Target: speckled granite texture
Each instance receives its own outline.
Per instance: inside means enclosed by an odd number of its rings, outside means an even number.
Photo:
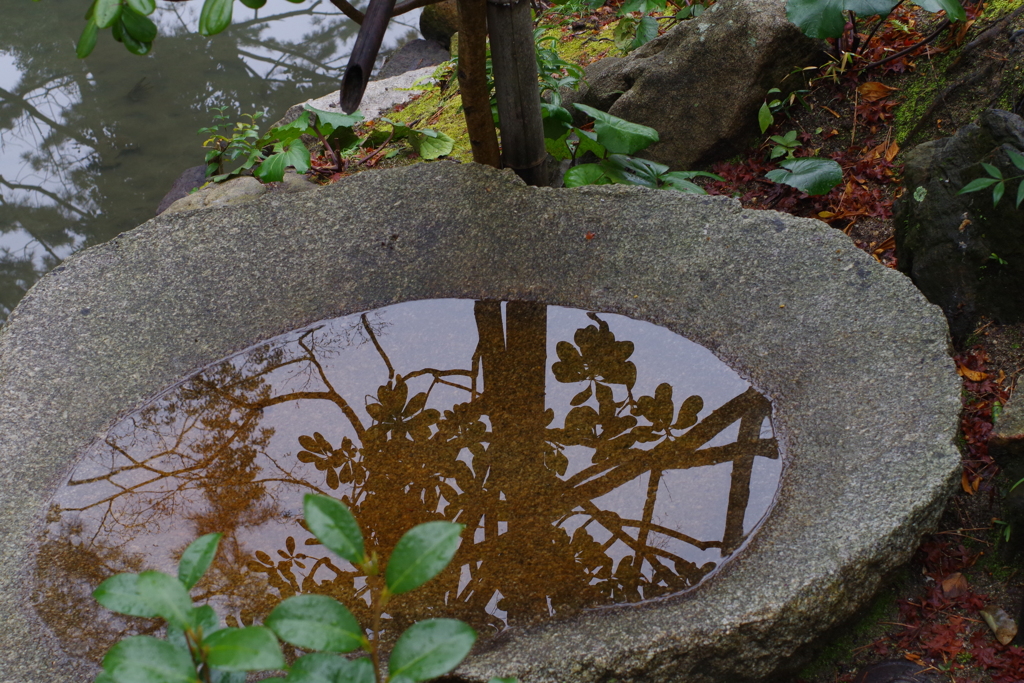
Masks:
[[[589,611],[576,619],[494,641],[458,670],[468,680],[515,675],[528,682],[666,681],[696,683],[754,681],[798,664],[807,641],[848,616],[876,591],[886,572],[907,560],[922,533],[935,523],[960,469],[953,441],[959,408],[959,382],[949,357],[946,322],[901,273],[886,269],[855,248],[846,236],[818,222],[771,212],[743,211],[735,200],[620,187],[562,190],[526,188],[511,174],[473,165],[435,163],[400,170],[365,173],[320,190],[294,195],[266,195],[247,205],[164,216],[70,259],[30,291],[0,334],[0,681],[67,683],[91,680],[93,665],[67,660],[32,616],[24,591],[31,566],[30,544],[46,503],[86,445],[128,411],[189,372],[265,338],[321,319],[414,299],[450,297],[534,300],[625,315],[663,325],[711,349],[771,398],[787,462],[776,507],[744,552],[693,592],[643,606]]]

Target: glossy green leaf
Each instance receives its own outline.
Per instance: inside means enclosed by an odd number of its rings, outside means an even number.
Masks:
[[[115,683],[115,680],[107,672],[103,671],[94,679],[93,678],[93,683]]]
[[[988,173],[990,177],[998,179],[1002,179],[1003,175],[1000,169],[991,164],[985,163],[983,162],[981,165]]]
[[[226,671],[219,669],[211,669],[211,678],[210,683],[246,683],[247,679],[247,672],[239,671]],[[271,680],[283,681],[283,679],[268,679]],[[267,679],[263,679],[262,683],[267,683]]]
[[[899,0],[843,0],[843,9],[854,12],[859,17],[869,17],[875,15],[886,16],[896,5]]]
[[[1016,201],[1016,208],[1020,208],[1021,205],[1024,200],[1024,181],[1019,183]]]
[[[572,117],[570,112],[563,107],[543,102],[541,104],[543,126],[545,139],[557,140],[563,137],[572,127]]]
[[[371,660],[365,657],[354,660],[348,660],[336,655],[317,653],[312,653],[304,656],[296,660],[289,669],[288,683],[374,683],[375,679]]]
[[[193,610],[191,599],[187,590],[180,580],[163,573],[155,571],[146,571],[139,575],[137,586],[139,593],[145,597],[155,609],[157,614],[169,622],[182,627],[189,625]]]
[[[636,34],[632,44],[633,48],[639,47],[658,37],[659,33],[659,26],[656,18],[649,16],[642,17],[637,25]]]
[[[770,108],[767,102],[764,102],[761,107],[758,114],[759,127],[762,134],[774,123],[774,118]]]
[[[92,52],[96,44],[98,35],[98,27],[93,19],[89,19],[80,37],[76,47],[76,53],[78,58],[85,58]]]
[[[1012,148],[1008,147],[1004,147],[1005,150],[1010,158],[1012,163],[1019,169],[1024,171],[1024,155]]]
[[[205,573],[215,557],[222,534],[218,533],[213,533],[199,537],[189,545],[183,553],[178,564],[178,579],[190,590]],[[216,150],[211,150],[214,154],[216,157]]]
[[[121,41],[129,52],[140,56],[146,54],[150,51],[152,43],[139,41],[132,36],[127,30],[124,20],[124,15],[122,12],[122,17],[115,26],[119,28],[121,36]]]
[[[679,191],[690,194],[707,194],[704,189],[690,180],[690,176],[683,172],[671,172],[662,175],[660,179],[666,186]]]
[[[945,11],[948,19],[954,22],[957,22],[966,20],[966,13],[961,3],[957,0],[931,0],[927,2],[916,2],[919,6],[928,11],[935,12],[940,9]],[[934,8],[938,5],[938,9]]]
[[[665,9],[666,5],[665,0],[626,0],[619,9],[619,14],[625,14],[635,12],[640,12],[646,14],[655,11],[661,11]]]
[[[576,108],[592,117],[595,121],[594,131],[597,137],[597,142],[606,148],[608,152],[615,154],[633,154],[660,140],[657,131],[652,128],[624,120],[601,111],[595,108],[580,104],[573,104]]]
[[[110,27],[120,18],[121,8],[120,0],[97,0],[94,9],[94,19],[98,28],[106,28]]]
[[[1004,194],[1005,190],[1005,182],[1000,182],[993,187],[993,192],[992,196],[993,200],[993,206],[998,205],[1002,198]]]
[[[150,43],[156,38],[157,32],[157,26],[147,17],[128,6],[122,9],[121,19],[125,31],[133,38],[140,43]]]
[[[401,635],[392,651],[388,666],[391,679],[401,676],[416,681],[423,681],[438,677],[454,669],[467,656],[475,641],[476,635],[472,628],[463,622],[452,619],[433,619],[415,623]]]
[[[443,133],[425,129],[423,130],[410,130],[409,143],[424,160],[432,160],[450,154],[454,147],[454,140]]]
[[[800,158],[787,160],[781,163],[782,168],[768,172],[765,176],[770,180],[794,187],[810,195],[820,195],[828,192],[842,181],[842,170],[838,163],[832,160],[816,158]]]
[[[242,4],[251,9],[260,9],[266,4],[266,0],[241,0]]]
[[[460,524],[442,521],[435,521],[418,525],[406,532],[398,542],[388,561],[385,578],[389,591],[394,594],[405,593],[421,586],[442,571],[450,562],[459,546],[461,533],[466,526]]]
[[[127,6],[142,15],[150,15],[155,11],[156,5],[155,0],[127,0]]]
[[[264,182],[279,182],[283,180],[285,170],[289,167],[294,167],[297,173],[304,173],[310,168],[310,152],[301,141],[294,141],[286,150],[273,154],[260,164],[254,171],[255,176]]]
[[[569,169],[564,176],[563,183],[565,188],[577,187],[589,185],[598,185],[611,184],[611,179],[607,176],[602,168],[597,164],[583,164]]]
[[[958,191],[958,194],[965,194],[981,190],[989,187],[999,182],[999,180],[992,178],[979,178],[973,181],[972,181]]]
[[[120,641],[111,648],[104,657],[102,664],[104,670],[115,683],[196,683],[198,679],[191,657],[187,649],[180,648],[168,642],[148,636],[133,636]]]
[[[290,597],[275,607],[265,621],[265,625],[275,632],[279,638],[302,649],[329,652],[350,652],[363,645],[364,633],[357,620],[347,608],[336,600],[324,595],[307,594]]]
[[[350,128],[364,121],[365,120],[361,113],[357,111],[350,114],[345,114],[339,111],[322,110],[312,106],[308,103],[303,106],[306,111],[313,112],[317,117],[317,121],[328,124],[336,128]]]
[[[138,585],[139,576],[136,574],[124,573],[112,576],[102,582],[93,592],[93,598],[104,607],[115,612],[131,616],[153,618],[159,616],[157,609],[144,595],[139,592]]]
[[[214,35],[221,32],[229,26],[231,22],[233,5],[233,0],[205,0],[204,4],[201,11],[199,23],[199,34],[206,36]]]
[[[787,0],[787,17],[794,24],[807,36],[822,39],[839,37],[845,28],[846,19],[843,13],[843,0]]]
[[[219,630],[204,639],[204,644],[208,649],[208,662],[211,666],[228,671],[248,671],[282,669],[285,664],[277,639],[269,628],[258,626],[252,626],[238,629],[231,628]]]
[[[366,561],[362,534],[356,521],[351,512],[339,501],[322,495],[306,494],[303,503],[305,519],[308,528],[326,548],[355,564],[361,564]]]

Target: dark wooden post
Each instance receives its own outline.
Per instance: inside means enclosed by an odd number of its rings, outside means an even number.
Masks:
[[[373,68],[378,53],[395,6],[395,0],[371,0],[364,16],[350,60],[341,84],[341,108],[346,113],[352,113],[358,108]]]
[[[544,141],[535,47],[529,0],[488,0],[487,20],[490,37],[493,70],[501,131],[502,161],[504,166],[512,169],[529,185],[546,185],[548,181],[546,165],[547,156]]]
[[[466,123],[475,162],[500,168],[500,151],[490,107],[490,95],[486,78],[486,52],[487,18],[486,0],[457,0],[459,23],[458,60],[458,79]]]

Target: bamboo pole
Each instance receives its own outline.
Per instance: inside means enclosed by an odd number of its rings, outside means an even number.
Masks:
[[[490,107],[490,94],[486,78],[486,51],[487,17],[486,0],[457,0],[459,23],[458,62],[458,78],[466,125],[475,162],[500,168],[500,151]]]
[[[487,20],[490,39],[493,70],[501,131],[502,155],[503,166],[513,169],[528,185],[546,185],[548,181],[546,164],[547,156],[544,141],[535,47],[529,0],[487,0]]]
[[[395,5],[395,0],[370,0],[359,31],[356,42],[341,84],[341,108],[346,113],[351,113],[357,110],[368,82],[385,33]]]

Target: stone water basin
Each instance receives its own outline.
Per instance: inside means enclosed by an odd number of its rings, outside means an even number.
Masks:
[[[464,551],[509,536],[584,548],[583,526],[599,549],[617,530],[626,534],[578,568],[575,553],[535,552],[551,565],[526,572],[529,591],[491,586],[472,598],[478,627],[493,634],[455,673],[466,681],[518,675],[523,681],[752,681],[783,674],[805,662],[814,639],[852,614],[912,552],[921,534],[933,526],[958,475],[959,457],[952,443],[960,402],[944,319],[899,273],[885,269],[821,222],[741,209],[734,200],[625,188],[540,189],[524,187],[512,174],[468,165],[439,163],[392,172],[368,173],[302,196],[270,196],[238,208],[189,212],[158,219],[69,260],[32,290],[0,333],[0,529],[0,647],[7,674],[15,680],[82,681],[95,674],[84,632],[70,634],[82,651],[74,652],[37,584],[48,542],[85,543],[84,531],[101,489],[129,446],[175,438],[181,417],[159,417],[193,383],[296,352],[232,355],[269,339],[315,340],[318,354],[341,336],[325,321],[400,304],[387,315],[436,299],[457,300],[465,320],[505,320],[530,320],[548,354],[531,381],[505,382],[524,394],[488,415],[456,410],[476,376],[480,397],[487,395],[487,363],[474,375],[470,337],[452,329],[455,341],[425,344],[463,356],[446,362],[395,357],[385,333],[358,346],[375,374],[349,403],[365,429],[362,440],[338,403],[310,401],[310,428],[279,418],[295,405],[262,405],[267,428],[253,426],[249,438],[255,464],[337,495],[347,495],[380,524],[381,539],[423,516],[453,514],[484,468],[500,483],[502,466],[477,467],[469,427],[464,450],[436,449],[437,474],[417,471],[406,457],[366,448],[372,409],[409,438],[423,437],[425,411],[437,410],[428,439],[445,419],[489,432],[521,432],[517,424],[533,423],[541,432],[496,442],[507,451],[525,442],[542,455],[521,473],[531,483],[488,512],[474,512]],[[700,482],[680,483],[666,461],[654,497],[648,471],[661,443],[654,440],[623,482],[637,492],[620,498],[594,484],[595,497],[559,501],[570,481],[585,488],[626,462],[582,451],[577,428],[591,425],[574,406],[600,413],[602,396],[628,402],[625,385],[608,381],[572,406],[589,382],[563,382],[573,357],[560,342],[581,350],[575,331],[607,324],[616,341],[634,340],[617,316],[704,350],[739,375],[697,388],[670,376],[681,365],[661,358],[636,366],[636,408],[654,416],[661,383],[672,387],[674,421],[690,396],[702,397],[694,425],[670,434],[683,441],[731,403],[738,412],[703,444],[689,443],[692,458],[717,449],[729,460],[681,468]],[[297,584],[323,556],[295,530],[295,504],[273,484],[238,481],[235,498],[203,493],[210,474],[170,496],[183,496],[182,522],[150,523],[148,503],[108,517],[105,527],[145,522],[121,554],[160,564],[209,525],[232,518],[249,571],[280,593],[295,587],[279,568],[287,562]],[[392,519],[372,510],[369,480],[399,476],[409,513]],[[458,574],[436,580],[457,595],[499,560],[457,560]],[[470,374],[443,376],[464,388],[441,384],[423,405],[407,406],[439,376],[415,370],[467,368]],[[279,390],[324,389],[308,360]],[[751,465],[747,504],[737,504],[738,443]],[[276,392],[239,379],[228,387],[272,402]],[[78,565],[42,584],[74,593]],[[222,610],[241,622],[257,615],[224,595]],[[673,488],[725,493],[702,504]],[[265,522],[273,528],[260,548],[246,533]],[[312,583],[327,583],[338,576],[321,561]],[[202,436],[172,457],[202,452]],[[214,406],[227,400],[222,392],[194,400]],[[124,425],[145,426],[158,425],[136,438]],[[552,322],[567,308],[572,322]],[[80,527],[65,528],[74,510]],[[515,550],[512,565],[530,560]]]

